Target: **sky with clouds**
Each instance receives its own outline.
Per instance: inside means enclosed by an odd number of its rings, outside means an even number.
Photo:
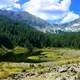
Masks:
[[[26,11],[34,15],[50,22],[63,23],[67,22],[72,21],[75,19],[79,18],[80,16],[80,5],[79,7],[80,0],[0,0],[0,9],[12,10],[21,11]]]

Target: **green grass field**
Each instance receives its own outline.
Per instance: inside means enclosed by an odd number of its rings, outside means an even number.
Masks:
[[[29,53],[28,49],[20,47],[17,47],[11,50],[5,50],[1,48],[0,49],[0,56],[1,54],[3,58],[0,58],[0,78],[4,78],[9,76],[10,74],[17,73],[25,71],[25,72],[29,72],[34,71],[39,73],[42,72],[47,72],[51,66],[52,67],[53,67],[57,65],[58,66],[65,65],[63,64],[68,65],[66,64],[80,63],[80,50],[78,49],[61,48],[46,48],[40,49],[34,48],[32,53]],[[44,79],[39,79],[41,78],[37,79],[35,77],[34,80],[46,80]],[[6,57],[8,56],[8,60],[7,59],[3,59]],[[31,79],[30,80],[34,79],[33,78]],[[8,52],[8,55],[7,54]]]

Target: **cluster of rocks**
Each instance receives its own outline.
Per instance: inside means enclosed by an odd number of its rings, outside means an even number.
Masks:
[[[56,68],[56,71],[61,74],[67,73],[65,74],[67,75],[62,76],[58,76],[60,77],[56,78],[56,80],[80,80],[80,64],[72,64],[68,65],[64,65],[60,67]]]
[[[4,80],[23,80],[24,78],[34,76],[38,74],[34,73],[28,73],[24,72],[22,73],[18,73],[10,75],[9,75],[7,79]]]
[[[55,71],[60,73],[67,72],[74,72],[75,73],[80,72],[80,65],[78,64],[69,64],[71,65],[66,65],[60,66],[56,68],[55,67]]]
[[[50,67],[49,71],[43,73],[33,72],[27,73],[29,72],[23,72],[15,74],[9,75],[7,79],[5,80],[24,80],[24,78],[35,76],[35,77],[44,75],[49,77],[48,73],[49,74],[50,74],[54,77],[55,77],[55,80],[80,80],[80,64],[68,64],[70,65],[66,65],[54,67],[51,69]],[[55,76],[55,74],[59,75],[60,73],[60,76],[56,77]],[[64,75],[62,75],[63,73]],[[65,73],[66,73],[67,74],[65,74]]]
[[[70,76],[60,77],[55,80],[80,80],[80,76],[79,78],[76,74],[76,76]]]

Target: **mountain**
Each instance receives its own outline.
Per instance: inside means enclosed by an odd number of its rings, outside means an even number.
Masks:
[[[17,21],[19,21],[27,24],[41,31],[45,32],[47,29],[48,28],[52,27],[51,26],[51,24],[50,24],[46,21],[39,18],[27,12],[20,12],[10,11],[4,10],[0,10],[0,15],[5,16],[6,16],[11,19]]]
[[[80,18],[77,19],[71,22],[63,24],[59,27],[61,27],[63,31],[70,32],[76,32],[80,31]]]
[[[10,11],[4,10],[0,10],[0,14],[1,16],[5,16],[12,20],[22,22],[33,27],[33,28],[37,28],[36,29],[41,31],[44,32],[56,33],[65,32],[76,32],[80,31],[80,18],[68,23],[62,24],[51,24],[44,20],[31,14],[27,12],[20,12]]]
[[[53,33],[68,32],[79,32],[80,30],[80,18],[79,18],[75,20],[67,23],[61,24],[55,24],[51,25],[54,27],[50,27],[48,30],[48,32]]]

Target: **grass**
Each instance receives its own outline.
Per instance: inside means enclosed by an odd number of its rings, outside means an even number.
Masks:
[[[16,59],[22,60],[24,61],[17,63],[19,62],[14,61],[16,62],[12,61],[13,62],[9,61],[3,62],[2,60],[0,63],[0,78],[4,78],[10,75],[11,74],[26,71],[24,72],[29,72],[33,71],[34,72],[43,73],[48,71],[52,68],[51,67],[58,65],[56,66],[60,66],[66,64],[80,63],[80,50],[78,49],[62,48],[48,48],[38,49],[36,48],[35,50],[34,48],[32,53],[28,53],[28,49],[27,48],[23,48],[18,46],[11,50],[10,51],[16,55]],[[3,53],[7,54],[1,47],[0,49],[0,54],[4,54]],[[43,79],[42,77],[41,79],[37,77],[37,78],[32,79],[34,78],[31,79],[34,80],[40,80],[38,79],[42,80],[45,80],[45,78]],[[47,80],[52,80],[52,78],[48,79],[47,77]],[[29,62],[27,61],[28,59],[29,61]],[[26,63],[22,63],[23,62],[24,62]],[[26,59],[26,62],[25,61]]]
[[[42,48],[44,49],[39,49],[41,52],[39,55],[31,56],[28,58],[35,60],[39,60],[40,61],[41,60],[50,62],[48,61],[51,61],[57,63],[60,65],[63,64],[61,65],[65,64],[74,63],[79,63],[80,61],[80,50],[76,49],[64,48]],[[34,49],[34,51],[35,51],[35,50]],[[38,51],[38,50],[37,49],[37,51]]]
[[[12,51],[13,53],[18,54],[23,53],[27,53],[28,51],[28,49],[26,48],[20,47],[19,46],[15,47]]]
[[[1,57],[5,58],[6,57],[7,58],[8,55],[8,59],[9,58],[12,58],[10,57],[14,58],[15,56],[15,63],[17,60],[21,61],[22,60],[24,62],[28,62],[28,60],[31,64],[31,62],[34,63],[43,62],[47,62],[51,61],[55,62],[59,64],[59,63],[62,64],[71,63],[80,62],[80,50],[76,49],[64,48],[49,48],[37,49],[37,48],[32,50],[34,51],[31,53],[30,54],[27,48],[20,47],[18,46],[16,47],[15,48],[11,50],[7,50],[11,52],[7,53],[2,49],[1,47],[0,49],[0,53],[1,55],[4,54],[6,55],[5,57],[3,56]],[[10,60],[11,62],[11,59],[7,60],[9,61]],[[7,55],[5,54],[9,54]]]
[[[5,54],[7,52],[3,50],[5,49],[0,48],[0,54]]]

